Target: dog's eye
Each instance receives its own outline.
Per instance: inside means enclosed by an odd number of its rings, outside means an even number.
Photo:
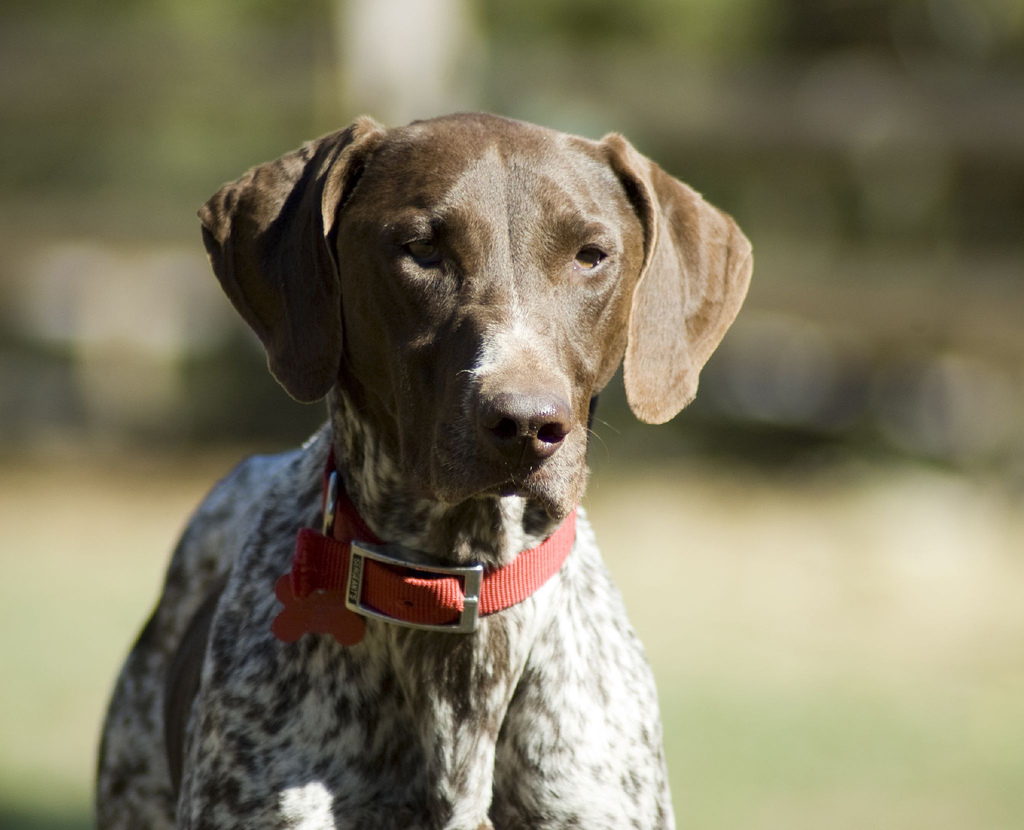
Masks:
[[[441,261],[440,247],[432,240],[423,239],[411,241],[403,246],[406,252],[421,265],[426,266],[435,265]]]
[[[605,253],[599,249],[593,246],[586,246],[579,251],[575,258],[575,263],[581,270],[591,270],[598,266],[606,257]]]

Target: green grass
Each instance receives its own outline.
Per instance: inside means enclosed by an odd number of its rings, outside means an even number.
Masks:
[[[1020,500],[991,483],[911,467],[865,468],[801,482],[699,466],[630,472],[605,465],[596,475],[586,504],[659,680],[669,766],[679,826],[707,830],[891,828],[895,830],[1009,830],[1022,826],[1024,796],[1024,531]],[[4,680],[0,689],[0,827],[63,830],[89,826],[94,751],[107,694],[120,661],[156,596],[167,553],[191,506],[229,462],[226,458],[110,458],[64,455],[58,460],[6,461],[0,476],[0,623]]]
[[[1021,747],[1024,736],[1024,706],[1016,702],[1005,734],[1017,745],[1011,750],[978,739],[961,713],[931,702],[900,700],[878,692],[820,688],[784,694],[705,685],[665,694],[666,747],[670,759],[677,814],[681,826],[707,828],[845,828],[884,827],[927,830],[939,828],[1017,828],[1024,813],[1024,797],[1019,786],[1024,769]]]

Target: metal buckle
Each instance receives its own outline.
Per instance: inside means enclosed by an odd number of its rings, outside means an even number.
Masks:
[[[350,561],[345,590],[345,604],[347,608],[363,616],[374,617],[395,624],[412,628],[450,633],[471,633],[477,629],[479,615],[479,603],[483,572],[483,565],[445,567],[441,566],[424,566],[388,555],[379,547],[353,541],[351,545]],[[464,607],[457,621],[443,624],[415,623],[402,620],[381,613],[362,603],[362,589],[366,558],[386,564],[427,573],[449,576],[461,576],[463,580]]]

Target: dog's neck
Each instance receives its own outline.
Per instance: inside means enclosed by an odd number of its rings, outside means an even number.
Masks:
[[[441,563],[481,562],[486,568],[506,565],[519,553],[540,543],[556,529],[558,522],[551,519],[541,507],[521,496],[479,496],[455,505],[442,504],[418,493],[379,433],[367,418],[361,417],[350,397],[341,387],[335,387],[328,396],[332,445],[345,488],[364,521],[380,538],[426,554],[428,558]]]
[[[491,826],[486,818],[493,791],[493,774],[498,731],[535,638],[552,612],[550,600],[546,604],[523,603],[486,619],[474,636],[454,638],[386,624],[369,624],[364,647],[390,665],[419,733],[430,804],[438,826]],[[481,497],[455,506],[445,505],[416,493],[370,419],[360,417],[349,395],[337,387],[329,396],[332,447],[347,492],[368,527],[382,539],[405,546],[412,560],[420,554],[436,563],[480,562],[486,567],[501,567],[551,534],[559,524],[522,497]],[[455,684],[443,679],[454,677],[466,680]]]

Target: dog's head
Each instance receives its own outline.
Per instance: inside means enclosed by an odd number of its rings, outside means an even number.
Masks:
[[[270,370],[290,394],[303,402],[321,398],[337,383],[374,424],[406,476],[423,495],[449,505],[482,495],[522,494],[539,502],[553,519],[565,515],[578,501],[585,480],[588,406],[623,360],[627,399],[636,416],[652,424],[669,420],[694,398],[699,372],[739,311],[752,271],[751,246],[732,220],[643,156],[617,134],[596,142],[489,115],[458,115],[386,130],[367,118],[255,169],[218,192],[200,211],[207,251],[225,292],[266,348]]]

